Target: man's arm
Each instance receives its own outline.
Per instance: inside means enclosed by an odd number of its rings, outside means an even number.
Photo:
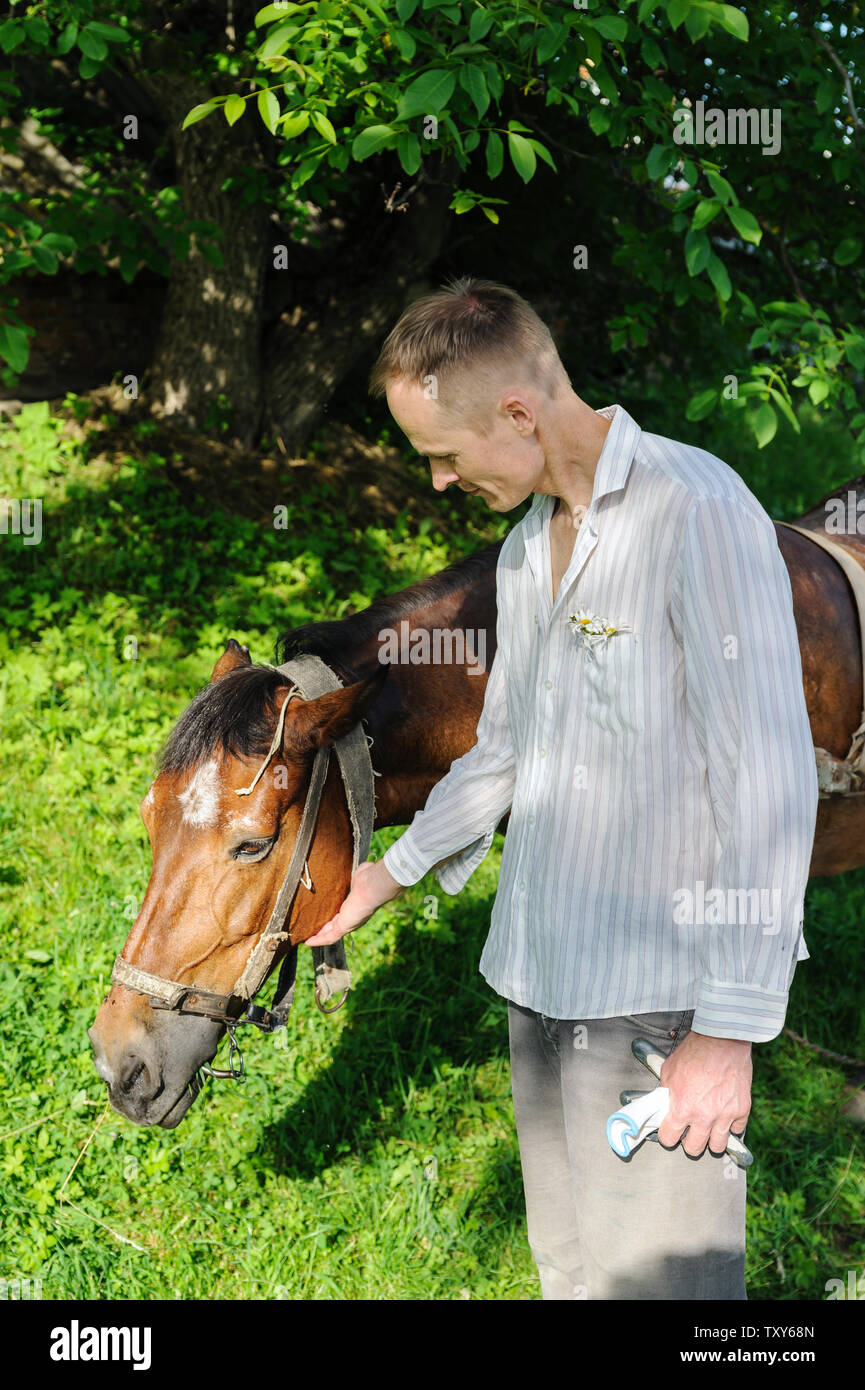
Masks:
[[[818,793],[812,738],[802,685],[801,661],[788,574],[771,523],[744,506],[710,498],[697,503],[688,519],[674,587],[672,613],[683,646],[687,703],[704,756],[720,855],[710,888],[723,890],[723,905],[717,921],[678,927],[696,932],[701,978],[691,1033],[663,1066],[661,1081],[670,1088],[670,1111],[658,1131],[661,1144],[673,1145],[689,1125],[683,1148],[694,1157],[706,1147],[723,1152],[728,1131],[741,1132],[750,1110],[751,1042],[773,1039],[782,1027],[802,929],[803,906],[816,820]]]
[[[500,642],[488,678],[475,744],[466,754],[453,762],[447,774],[434,786],[423,809],[417,812],[410,826],[378,862],[364,861],[353,874],[350,891],[338,913],[307,942],[313,946],[331,944],[367,921],[382,905],[469,845],[472,849],[463,882],[486,855],[498,822],[511,805],[515,776],[515,759],[507,711],[506,666]]]

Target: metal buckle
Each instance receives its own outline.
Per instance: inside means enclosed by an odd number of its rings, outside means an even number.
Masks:
[[[203,1075],[217,1079],[229,1079],[242,1083],[246,1080],[243,1056],[234,1034],[234,1026],[227,1026],[226,1031],[229,1038],[228,1069],[217,1069],[207,1064],[202,1064],[199,1070]],[[237,1067],[234,1063],[237,1058]]]

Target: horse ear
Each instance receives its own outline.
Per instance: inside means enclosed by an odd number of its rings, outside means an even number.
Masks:
[[[249,649],[239,643],[232,637],[228,642],[225,651],[216,663],[211,676],[211,683],[219,680],[238,667],[252,664]]]
[[[292,740],[298,740],[302,746],[320,748],[331,744],[346,734],[356,725],[378,698],[388,674],[388,666],[383,664],[380,670],[372,677],[310,700],[299,702],[291,727]]]

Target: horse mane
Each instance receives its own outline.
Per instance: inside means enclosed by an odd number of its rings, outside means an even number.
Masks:
[[[289,684],[288,678],[270,666],[244,663],[203,688],[184,711],[159,755],[158,772],[182,773],[220,753],[236,756],[264,755],[269,750],[276,716],[275,698],[279,689]],[[347,683],[364,678],[352,666],[349,653],[386,627],[411,616],[418,608],[445,598],[461,588],[465,588],[493,567],[502,542],[498,542],[463,558],[433,576],[374,602],[366,608],[343,619],[309,623],[288,630],[277,641],[276,659],[280,664],[306,653],[318,656]]]
[[[375,600],[367,607],[342,619],[309,623],[290,629],[279,638],[277,644],[277,662],[282,663],[304,653],[315,654],[350,680],[360,679],[369,672],[360,673],[351,665],[349,653],[354,649],[364,645],[384,627],[395,627],[401,619],[410,618],[418,609],[451,596],[455,591],[466,588],[493,568],[503,541],[497,541],[480,551],[469,554],[432,576],[394,593]]]

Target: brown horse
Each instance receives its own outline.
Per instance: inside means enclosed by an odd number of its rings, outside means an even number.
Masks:
[[[123,958],[144,971],[224,995],[230,992],[271,913],[296,837],[316,750],[336,742],[363,718],[370,737],[375,780],[375,828],[408,823],[451,764],[474,744],[487,677],[458,664],[380,664],[381,632],[407,622],[410,632],[473,631],[486,637],[485,667],[489,670],[496,650],[495,570],[499,543],[342,621],[311,624],[291,631],[279,643],[282,662],[308,651],[321,657],[343,682],[343,688],[311,700],[294,699],[286,712],[277,757],[282,776],[263,778],[254,796],[240,803],[236,794],[252,780],[271,744],[290,685],[276,669],[251,663],[247,650],[230,640],[207,685],[184,713],[164,749],[160,769],[140,808],[154,851],[152,872],[142,907],[124,946]],[[97,1065],[115,1109],[140,1125],[176,1126],[196,1095],[198,1070],[214,1057],[225,1025],[210,1018],[151,1008],[145,994],[116,983],[105,1000],[90,1032]],[[843,759],[862,706],[862,655],[857,612],[850,584],[835,559],[805,537],[778,525],[778,544],[788,567],[801,649],[804,688],[815,745]],[[299,888],[287,925],[292,943],[303,942],[334,914],[347,893],[351,877],[352,830],[339,770],[331,758],[307,866],[314,891]],[[811,875],[837,874],[865,863],[865,795],[820,801],[811,868]],[[826,519],[825,499],[796,522],[818,532]],[[833,537],[865,562],[865,541],[853,535]],[[832,496],[844,497],[859,479]]]

